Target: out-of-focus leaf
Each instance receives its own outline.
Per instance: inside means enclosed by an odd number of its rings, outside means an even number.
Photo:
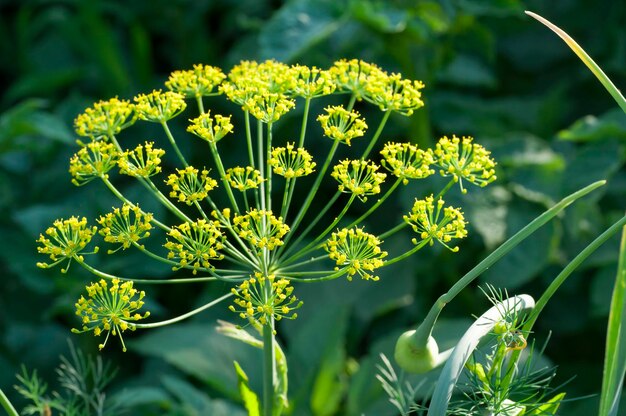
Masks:
[[[562,140],[579,141],[586,141],[605,140],[609,138],[613,138],[626,139],[626,113],[618,109],[613,109],[598,117],[591,115],[584,117],[577,121],[568,128],[559,132],[557,137]]]
[[[232,367],[232,361],[238,361],[245,367],[253,380],[259,375],[261,364],[261,352],[255,348],[248,346],[219,334],[213,329],[211,324],[178,324],[174,326],[151,331],[138,340],[127,343],[131,349],[150,356],[159,357],[185,373],[193,376],[212,386],[216,390],[227,396],[235,399],[239,397],[236,374]]]
[[[260,405],[258,397],[256,393],[251,389],[249,385],[249,381],[248,377],[244,371],[235,360],[234,365],[238,380],[239,391],[241,395],[241,398],[248,413],[248,416],[260,416]]]
[[[502,187],[495,186],[478,192],[466,194],[464,208],[471,227],[480,234],[484,241],[487,249],[491,250],[504,241],[506,237],[506,219],[508,211],[508,203],[511,198],[510,193]]]
[[[476,15],[498,16],[503,17],[501,16],[519,15],[524,9],[522,2],[518,0],[494,0],[490,1],[474,0],[458,0],[456,3],[458,7],[468,13]]]
[[[365,1],[354,2],[352,10],[355,18],[361,21],[376,30],[383,33],[398,33],[404,31],[407,26],[407,22],[410,17],[410,13],[406,9],[398,7],[391,2],[378,0],[363,0]]]
[[[320,407],[319,397],[310,404],[308,395],[315,389],[325,389],[329,386],[324,383],[333,382],[339,375],[345,366],[345,352],[336,357],[337,351],[344,349],[348,317],[347,309],[338,305],[326,305],[323,309],[317,307],[315,315],[306,317],[306,322],[301,322],[294,334],[287,353],[290,383],[289,389],[292,403],[295,407],[294,414],[307,414],[311,406]],[[321,370],[330,371],[330,374],[319,375]],[[332,321],[332,325],[327,324]],[[336,404],[331,404],[331,408]]]
[[[154,386],[144,387],[133,386],[123,388],[122,390],[114,394],[111,398],[114,402],[123,404],[129,408],[152,403],[163,403],[170,400],[170,396],[163,388]]]
[[[551,222],[537,230],[532,237],[521,243],[505,256],[492,266],[480,277],[481,281],[486,282],[495,286],[512,290],[531,280],[535,275],[547,265],[552,251],[553,239],[555,232],[554,223]],[[538,214],[542,211],[529,203],[510,203],[507,221],[507,236],[512,235],[533,219]]]
[[[165,389],[169,392],[181,402],[190,414],[197,415],[199,416],[212,414],[212,405],[211,400],[206,394],[195,387],[188,382],[176,377],[164,375],[160,380]]]
[[[612,176],[621,166],[623,162],[624,152],[624,146],[616,140],[605,140],[590,143],[580,149],[568,165],[564,173],[564,178],[567,178],[563,187],[563,193],[568,193],[585,185],[596,180],[610,180]],[[592,194],[592,200],[597,200],[602,196],[602,192]]]
[[[495,86],[497,81],[492,71],[480,60],[473,56],[458,54],[452,62],[443,69],[439,74],[439,80],[445,82],[457,85],[463,87],[479,87],[490,88]]]
[[[333,32],[339,28],[346,7],[344,1],[320,0],[313,2],[306,0],[293,0],[286,3],[263,27],[259,35],[260,54],[263,59],[274,59],[285,62],[291,62],[302,54],[314,44],[329,36]]]
[[[591,311],[595,316],[602,317],[608,316],[610,308],[611,295],[615,281],[615,264],[609,266],[603,267],[594,274],[589,295],[592,309]]]
[[[345,352],[341,345],[338,345],[334,348],[329,349],[322,362],[315,380],[311,394],[311,407],[315,415],[324,416],[328,416],[336,414],[344,394],[348,387],[347,378],[345,374],[346,366],[346,361]]]
[[[60,119],[56,116],[43,110],[45,107],[45,101],[37,99],[31,99],[18,104],[0,116],[0,152],[11,150],[15,150],[16,146],[20,148],[35,149],[42,147],[41,138],[51,139],[67,143],[71,143],[75,140],[73,134],[68,128],[65,121]],[[38,139],[30,140],[23,140],[18,143],[17,139],[23,136],[34,136]]]
[[[26,74],[15,83],[11,85],[3,97],[4,102],[13,102],[31,97],[44,96],[56,93],[58,91],[68,87],[74,84],[84,76],[84,70],[76,68],[68,68],[66,69],[60,69],[52,71],[39,72]]]

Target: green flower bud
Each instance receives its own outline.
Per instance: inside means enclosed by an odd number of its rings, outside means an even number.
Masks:
[[[423,336],[421,340],[415,336],[416,330],[411,330],[404,333],[399,337],[395,347],[394,357],[398,365],[407,372],[420,374],[425,373],[436,367],[439,363],[439,350],[437,342],[432,336],[428,336],[426,342],[423,341]]]

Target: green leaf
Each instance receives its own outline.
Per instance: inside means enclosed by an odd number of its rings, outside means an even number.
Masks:
[[[187,374],[191,375],[203,381],[232,399],[239,398],[238,387],[238,381],[230,363],[237,361],[254,373],[253,381],[259,379],[261,358],[259,350],[223,336],[217,332],[210,325],[195,324],[180,324],[149,332],[139,340],[128,343],[131,349],[146,355],[160,358]]]
[[[354,5],[352,10],[355,18],[380,32],[387,33],[399,33],[406,29],[408,20],[410,16],[409,12],[405,9],[397,7],[390,2],[386,1],[365,0],[353,3]]]
[[[308,48],[326,38],[340,27],[342,16],[344,12],[343,1],[339,2],[331,0],[320,0],[312,2],[307,0],[293,0],[286,3],[263,27],[259,35],[259,41],[261,57],[266,59],[270,58],[285,62],[291,62],[303,54]]]
[[[249,416],[260,416],[260,405],[258,397],[256,393],[251,389],[249,385],[249,381],[248,377],[237,361],[234,361],[235,370],[237,374],[239,390],[241,397]]]
[[[566,395],[566,393],[559,393],[553,397],[544,404],[533,410],[528,416],[543,415],[555,415],[561,403]]]
[[[559,132],[557,137],[562,140],[575,141],[581,142],[586,141],[603,140],[609,138],[613,138],[626,139],[626,114],[622,111],[618,109],[613,109],[598,117],[591,115],[586,116],[578,120],[568,128]]]
[[[320,416],[328,416],[336,414],[344,394],[348,387],[347,378],[345,374],[346,360],[345,352],[343,348],[339,347],[333,349],[326,354],[315,380],[311,394],[311,407],[315,415]]]
[[[609,315],[602,386],[600,398],[599,416],[617,416],[619,402],[626,369],[626,331],[625,327],[626,319],[626,226],[623,228],[617,273]]]

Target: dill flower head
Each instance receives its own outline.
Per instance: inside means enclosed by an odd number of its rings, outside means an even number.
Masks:
[[[434,170],[430,169],[430,164],[434,163],[431,151],[425,151],[420,149],[415,145],[408,143],[390,143],[386,144],[380,154],[384,157],[381,161],[382,166],[384,167],[394,175],[402,180],[404,185],[408,184],[409,179],[422,179],[434,173]]]
[[[244,111],[248,111],[256,106],[252,104],[258,100],[264,101],[260,97],[266,95],[286,98],[285,94],[293,89],[295,84],[293,75],[289,66],[272,60],[270,60],[260,63],[253,61],[243,61],[233,67],[228,75],[228,80],[220,85],[220,91],[224,93],[229,100],[243,107]],[[268,100],[271,102],[262,107],[273,107],[272,101],[277,102],[276,98]],[[256,107],[261,106],[261,104],[257,104]]]
[[[389,254],[380,248],[381,241],[374,235],[364,232],[362,228],[354,227],[356,228],[338,230],[332,234],[325,244],[324,248],[329,254],[329,258],[336,262],[335,270],[345,269],[347,275],[347,279],[351,281],[353,276],[357,274],[364,280],[371,280],[376,281],[380,278],[370,273],[384,264],[383,258]]]
[[[274,319],[278,321],[284,318],[289,319],[296,319],[297,315],[294,311],[302,306],[303,302],[298,300],[293,294],[293,287],[287,279],[283,278],[276,279],[275,275],[266,276],[259,272],[255,272],[255,274],[240,284],[237,288],[230,289],[235,296],[234,305],[229,306],[230,310],[239,314],[242,319],[248,319],[255,320],[264,325]]]
[[[231,187],[245,193],[246,190],[258,188],[263,180],[259,171],[250,166],[242,167],[237,166],[226,170],[226,174],[225,176]]]
[[[314,170],[316,163],[312,161],[312,157],[304,148],[295,148],[294,143],[287,143],[286,147],[277,147],[272,149],[271,153],[271,157],[268,161],[268,164],[273,167],[273,172],[288,179],[305,176],[311,174]]]
[[[115,208],[113,211],[102,216],[97,221],[101,226],[99,233],[104,237],[104,241],[113,244],[121,244],[116,250],[109,250],[109,255],[121,249],[125,250],[142,239],[150,236],[150,230],[153,228],[151,222],[153,218],[152,214],[143,212],[137,205],[133,206],[125,204],[120,208]]]
[[[138,145],[134,150],[126,151],[119,156],[118,163],[120,173],[135,177],[147,178],[151,176],[155,175],[161,171],[161,158],[165,153],[165,151],[161,149],[153,147],[154,143],[152,142],[147,142],[143,145]]]
[[[381,111],[393,111],[406,116],[410,116],[417,109],[425,105],[421,98],[421,90],[424,86],[423,82],[403,79],[400,74],[393,74],[386,77],[378,77],[372,80],[364,86],[366,93],[363,97],[368,101],[379,106]]]
[[[454,252],[458,251],[458,247],[451,248],[448,244],[452,239],[459,239],[467,236],[467,232],[465,228],[466,222],[462,213],[459,209],[451,207],[444,207],[444,201],[440,198],[435,202],[432,195],[422,200],[416,200],[409,215],[403,216],[404,221],[408,223],[419,236],[423,240],[429,241],[431,245],[437,240],[446,247]],[[417,239],[413,239],[413,243],[417,245]]]
[[[285,95],[281,93],[276,93],[266,92],[253,95],[244,102],[243,109],[249,112],[252,116],[265,123],[273,123],[279,120],[282,116],[295,107],[295,101],[289,98]]]
[[[91,253],[84,253],[83,251],[97,231],[97,227],[91,227],[87,225],[87,218],[80,218],[73,216],[68,219],[59,219],[54,221],[53,226],[49,227],[45,232],[46,236],[41,233],[37,242],[41,244],[37,249],[39,253],[49,255],[52,263],[38,262],[37,266],[41,268],[49,268],[67,260],[67,267],[61,270],[62,274],[66,272],[73,258],[83,262],[83,254],[91,254],[97,252],[97,247]]]
[[[376,65],[355,59],[348,60],[344,59],[335,62],[329,70],[334,81],[337,86],[337,90],[343,92],[351,92],[359,101],[368,94],[367,85],[373,82],[379,82],[387,77],[387,74]]]
[[[113,167],[117,166],[118,160],[118,152],[113,144],[102,141],[94,141],[87,144],[78,151],[70,160],[69,172],[72,176],[72,183],[77,186],[81,186],[97,178],[108,178],[108,173]]]
[[[210,111],[205,112],[198,117],[190,120],[191,124],[187,127],[187,131],[210,143],[216,143],[220,140],[227,134],[233,132],[233,126],[230,121],[230,116],[227,117],[217,114],[211,118]]]
[[[367,199],[366,195],[372,195],[380,193],[380,186],[384,181],[387,175],[384,173],[378,173],[379,166],[374,163],[363,160],[347,160],[347,159],[334,166],[331,176],[339,182],[339,192],[351,193],[357,196],[364,203]]]
[[[140,94],[134,98],[135,103],[135,110],[139,119],[147,121],[161,123],[169,120],[177,116],[187,107],[184,99],[184,95],[171,91],[155,90],[148,94]]]
[[[132,125],[136,120],[133,106],[128,100],[120,100],[116,97],[105,101],[96,102],[91,108],[87,108],[84,112],[76,117],[74,121],[75,132],[80,136],[89,137],[93,140],[105,139],[118,133],[122,130]]]
[[[172,190],[169,195],[172,198],[177,198],[179,202],[184,202],[188,205],[191,205],[195,202],[200,201],[207,197],[209,191],[217,187],[217,181],[208,176],[209,172],[207,169],[200,170],[191,166],[181,169],[177,169],[177,174],[170,174],[166,182],[167,185],[171,186]]]
[[[297,97],[301,97],[309,99],[321,96],[332,94],[335,90],[336,87],[329,71],[324,70],[314,67],[310,67],[302,65],[294,65],[291,69],[294,84],[291,91],[289,91],[290,95]]]
[[[110,285],[103,279],[86,287],[88,297],[81,296],[75,305],[77,314],[82,319],[82,329],[71,329],[75,333],[82,333],[92,331],[95,336],[100,336],[103,332],[107,333],[103,343],[99,345],[100,350],[104,348],[110,335],[119,336],[123,351],[127,352],[122,335],[123,331],[136,329],[135,322],[147,317],[151,314],[146,311],[143,315],[137,311],[144,305],[145,292],[133,288],[133,281],[120,282],[119,278],[113,278]]]
[[[321,124],[325,135],[331,139],[344,143],[350,146],[352,139],[363,136],[367,128],[367,124],[365,122],[356,111],[349,111],[341,106],[330,106],[325,108],[326,114],[319,115],[317,119]]]
[[[223,247],[224,236],[220,230],[218,222],[201,219],[191,223],[187,222],[173,228],[168,232],[168,236],[173,240],[168,239],[164,247],[169,250],[167,258],[176,261],[178,264],[172,268],[176,271],[183,268],[192,268],[195,275],[200,268],[209,269],[214,269],[210,261],[217,260],[221,260],[224,256],[219,252]]]
[[[490,152],[480,145],[472,142],[474,138],[468,137],[459,138],[453,134],[451,139],[445,136],[439,140],[434,151],[435,163],[441,168],[439,173],[443,176],[452,176],[456,182],[459,182],[462,192],[466,192],[462,184],[462,180],[464,179],[476,185],[483,187],[496,180],[495,169],[496,162],[490,157]]]
[[[256,248],[272,250],[279,246],[283,245],[282,237],[289,231],[289,227],[283,221],[282,217],[275,217],[271,211],[254,209],[243,215],[236,215],[233,219],[233,228],[238,235]]]
[[[170,90],[181,94],[187,98],[196,98],[205,96],[218,94],[213,90],[227,77],[220,68],[214,66],[199,64],[195,64],[191,70],[178,70],[171,73],[164,85]]]

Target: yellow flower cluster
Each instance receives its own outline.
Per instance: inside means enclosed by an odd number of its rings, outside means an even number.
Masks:
[[[46,238],[42,233],[37,241],[42,245],[37,248],[39,253],[49,255],[52,263],[38,262],[37,266],[41,268],[47,268],[52,267],[66,260],[68,261],[68,267],[72,258],[83,261],[82,251],[90,242],[97,230],[96,226],[91,227],[87,225],[87,218],[80,218],[73,216],[68,219],[59,219],[54,221],[53,225],[45,230]],[[67,267],[61,270],[64,274],[67,270]],[[96,247],[93,252],[95,252],[99,249]]]
[[[220,85],[220,91],[224,93],[229,100],[241,106],[246,111],[259,120],[266,123],[274,123],[295,106],[295,102],[288,96],[288,92],[295,86],[293,72],[289,66],[272,60],[263,62],[244,61],[232,68],[228,75],[228,80]]]
[[[288,179],[305,176],[311,174],[314,170],[316,163],[312,161],[312,157],[304,148],[295,148],[294,143],[287,143],[285,147],[277,147],[272,149],[271,153],[271,157],[268,161],[268,164],[273,167],[273,172]]]
[[[84,112],[75,118],[74,123],[75,132],[80,136],[89,137],[93,140],[106,139],[118,133],[123,129],[132,125],[136,119],[134,113],[133,105],[127,100],[121,100],[116,97],[105,101],[100,101],[95,103],[92,108],[87,108]]]
[[[70,160],[69,172],[72,176],[72,183],[77,186],[81,186],[91,181],[96,178],[108,178],[108,172],[118,164],[118,152],[113,144],[102,141],[94,141],[87,144],[78,151]]]
[[[214,90],[226,77],[220,68],[208,65],[197,64],[190,70],[178,70],[171,73],[165,84],[167,88],[188,98],[197,98],[215,94]]]
[[[294,84],[291,88],[290,94],[294,96],[301,97],[309,99],[321,96],[332,94],[336,88],[329,71],[320,69],[315,67],[310,67],[302,65],[294,65],[291,69]]]
[[[278,321],[284,318],[289,319],[296,319],[297,315],[294,311],[302,306],[303,302],[292,295],[293,291],[293,287],[287,279],[283,278],[276,279],[275,275],[272,274],[266,277],[261,272],[255,272],[254,276],[251,277],[240,284],[237,289],[234,288],[230,290],[236,297],[233,301],[235,305],[228,306],[230,310],[238,314],[243,319],[255,320],[264,325],[274,319]]]
[[[381,111],[393,111],[406,116],[412,115],[413,111],[425,105],[421,99],[421,94],[420,90],[424,88],[423,82],[404,79],[398,74],[392,74],[385,77],[379,77],[370,82],[365,85],[366,94],[363,96],[366,100],[374,104],[378,105]]]
[[[459,239],[467,236],[466,223],[463,214],[459,209],[451,207],[444,207],[445,202],[440,198],[435,202],[432,195],[422,200],[416,200],[409,215],[403,216],[404,221],[409,224],[422,240],[427,240],[432,245],[435,239],[446,247],[453,251],[458,251],[458,247],[451,248],[447,244],[453,239]],[[414,244],[418,243],[416,239],[412,239]]]
[[[383,259],[388,253],[380,248],[381,241],[374,235],[364,232],[362,228],[355,228],[338,230],[334,232],[324,246],[331,260],[335,260],[336,264],[335,271],[344,268],[347,274],[347,279],[351,281],[353,276],[357,273],[362,279],[377,281],[380,277],[370,274],[376,269],[383,266],[384,262]]]
[[[182,112],[187,107],[184,99],[184,95],[171,91],[155,90],[148,94],[141,94],[134,97],[135,105],[135,110],[139,119],[147,121],[161,123],[169,120],[175,117]]]
[[[111,287],[105,280],[101,280],[86,287],[88,297],[81,296],[75,305],[77,314],[82,319],[82,330],[72,329],[73,333],[82,333],[92,331],[95,336],[99,336],[104,332],[108,333],[103,343],[99,345],[100,350],[104,348],[110,335],[119,336],[124,353],[126,349],[122,335],[123,331],[136,329],[135,322],[148,317],[150,314],[147,310],[143,315],[137,312],[144,304],[145,292],[134,289],[132,281],[121,282],[116,278],[111,280]]]
[[[367,200],[366,196],[380,193],[380,186],[384,181],[386,177],[386,173],[378,173],[379,166],[374,163],[363,160],[347,160],[347,159],[334,166],[331,176],[339,182],[339,192],[351,193],[357,196],[363,203]]]
[[[376,65],[355,59],[348,60],[344,59],[335,62],[329,70],[339,92],[351,92],[357,99],[361,100],[367,93],[367,85],[373,82],[379,82],[386,78],[386,73]]]
[[[179,202],[183,202],[190,206],[195,202],[200,201],[207,197],[209,191],[217,187],[217,181],[208,176],[209,172],[207,169],[200,170],[191,166],[181,169],[177,169],[177,174],[170,174],[166,182],[167,185],[171,186],[172,190],[169,195],[172,198],[177,198]]]
[[[265,123],[273,123],[279,120],[282,116],[295,107],[295,101],[286,97],[284,94],[276,93],[265,93],[254,95],[246,100],[244,107],[252,116]]]
[[[462,184],[462,180],[464,179],[476,185],[483,187],[496,180],[495,169],[496,162],[490,157],[490,152],[480,145],[473,142],[473,138],[469,137],[460,138],[454,135],[450,139],[444,136],[438,142],[434,151],[435,163],[441,168],[439,173],[443,176],[453,176],[454,180],[460,183],[462,193],[466,192]]]
[[[351,145],[351,140],[358,137],[362,137],[365,133],[367,126],[365,122],[356,111],[349,111],[341,106],[330,106],[325,108],[326,114],[319,115],[317,119],[320,123],[326,136],[334,140],[345,143],[349,146]]]
[[[155,143],[151,142],[147,142],[143,145],[138,145],[134,150],[126,151],[119,156],[118,163],[120,173],[135,177],[147,178],[161,172],[160,162],[161,164],[161,157],[165,154],[164,150],[153,147]]]
[[[219,228],[219,223],[216,221],[207,221],[202,219],[192,223],[187,222],[173,228],[168,232],[168,236],[172,238],[172,242],[168,239],[164,247],[169,250],[167,258],[177,261],[178,265],[173,267],[173,270],[178,270],[182,268],[192,268],[195,275],[200,268],[208,269],[212,269],[211,261],[216,260],[221,260],[224,256],[218,252],[223,248],[223,243],[224,237]]]
[[[260,171],[250,166],[242,167],[237,166],[226,170],[226,174],[225,176],[231,187],[243,192],[250,189],[256,189],[264,180],[261,176]]]
[[[154,216],[149,213],[145,213],[137,206],[132,206],[128,204],[124,204],[121,208],[115,208],[113,211],[102,216],[97,221],[101,227],[99,233],[104,237],[104,241],[113,244],[121,244],[116,250],[109,250],[109,254],[116,252],[121,248],[125,250],[142,239],[150,236],[150,230],[153,228],[151,222]]]
[[[236,233],[242,238],[247,241],[253,246],[262,249],[266,248],[272,250],[279,246],[283,245],[282,237],[289,231],[289,227],[283,221],[282,217],[275,217],[271,211],[254,209],[243,215],[236,215],[233,219],[233,226]]]
[[[408,143],[393,143],[391,142],[386,144],[380,153],[383,157],[380,164],[397,177],[402,179],[404,185],[408,184],[409,179],[422,179],[434,173],[430,166],[434,162],[431,150],[425,151],[420,149],[415,145]]]
[[[191,124],[187,127],[187,131],[210,143],[216,143],[220,140],[227,134],[233,132],[233,126],[230,121],[230,116],[215,115],[215,116],[211,118],[210,111],[205,112],[198,117],[190,120]]]

